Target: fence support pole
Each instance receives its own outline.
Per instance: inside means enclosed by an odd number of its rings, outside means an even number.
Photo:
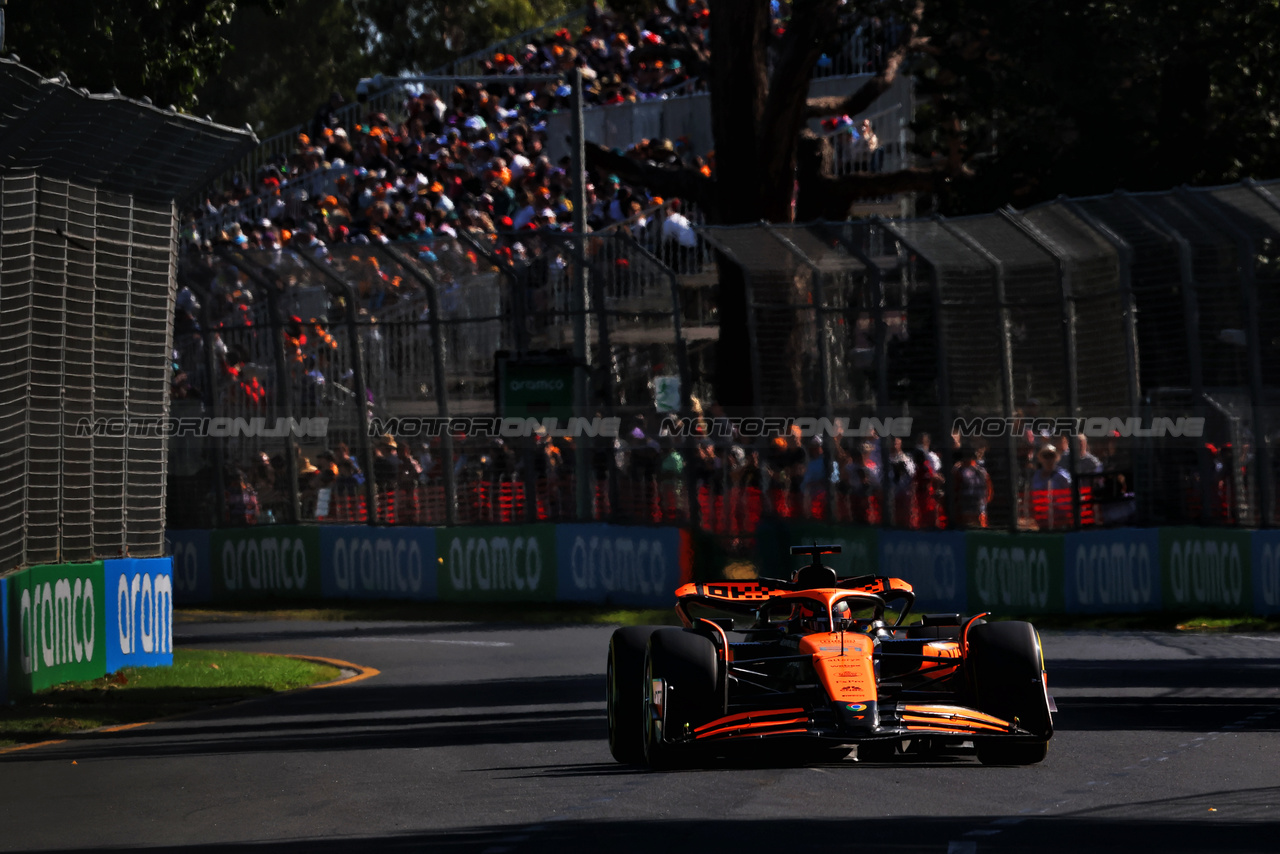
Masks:
[[[948,528],[956,527],[956,505],[951,474],[953,461],[951,431],[953,420],[946,349],[943,345],[944,321],[944,303],[937,268],[930,263],[933,306],[935,315],[934,337],[936,342],[938,393],[942,426],[946,433],[940,455],[942,463]],[[901,247],[911,248],[922,257],[927,257],[918,247],[914,247],[906,235],[891,222],[876,216],[873,221],[900,245],[897,251],[901,265]],[[882,439],[880,443],[882,451],[882,501],[886,507],[881,524],[889,527],[888,504],[892,499],[886,470],[888,439]],[[886,348],[878,356],[882,362],[884,406],[888,405],[887,358],[887,340],[877,340],[877,346]],[[883,310],[881,310],[879,325],[883,326]],[[880,337],[887,339],[887,329]],[[883,286],[879,293],[883,299]]]
[[[1190,367],[1192,393],[1194,400],[1194,410],[1200,417],[1205,415],[1207,403],[1203,379],[1203,364],[1199,333],[1200,327],[1199,298],[1194,273],[1190,244],[1183,235],[1136,197],[1118,190],[1116,196],[1151,229],[1165,236],[1172,244],[1178,256],[1179,268],[1179,281],[1182,298],[1184,318],[1184,330]],[[1200,477],[1201,508],[1200,523],[1207,526],[1211,520],[1211,507],[1216,498],[1212,484],[1215,474],[1206,448],[1201,443],[1197,450],[1197,464]]]
[[[1140,417],[1141,386],[1139,368],[1139,355],[1136,316],[1136,303],[1132,288],[1133,251],[1130,244],[1104,223],[1089,213],[1079,203],[1061,196],[1058,200],[1075,216],[1105,239],[1117,252],[1118,272],[1127,373],[1128,414],[1132,417]],[[1145,472],[1140,489],[1135,482],[1134,490],[1140,501],[1149,505],[1153,496],[1154,485],[1149,476],[1154,463],[1151,457],[1152,444],[1147,440],[1143,444],[1146,453],[1142,455]],[[1136,469],[1139,454],[1133,454]],[[1135,481],[1139,478],[1135,470]]]
[[[792,254],[804,265],[809,268],[812,278],[812,293],[814,308],[814,324],[818,350],[819,378],[821,388],[820,403],[823,417],[834,423],[834,414],[829,359],[829,350],[823,313],[825,302],[823,286],[823,275],[816,262],[772,224],[763,223],[764,227]],[[822,489],[826,491],[828,496],[825,506],[825,514],[828,521],[835,521],[835,510],[834,491],[831,481],[831,474],[835,461],[836,438],[830,436],[823,438],[824,460],[824,483]]]
[[[218,405],[218,367],[211,340],[213,334],[212,303],[212,292],[199,288],[201,299],[200,318],[202,326],[202,333],[204,365],[206,376],[204,400],[211,418],[219,418]],[[225,482],[225,457],[224,438],[212,436],[214,445],[214,460],[215,470],[213,480],[216,520],[212,527],[220,527],[225,519],[226,507]]]
[[[1231,235],[1236,242],[1241,279],[1242,303],[1247,341],[1247,356],[1253,427],[1253,448],[1256,455],[1256,468],[1258,472],[1258,513],[1254,520],[1258,527],[1269,528],[1274,504],[1262,376],[1258,297],[1256,275],[1257,247],[1248,233],[1236,225],[1202,192],[1193,192],[1184,186],[1176,191],[1179,196],[1204,212],[1224,231]],[[1237,473],[1241,467],[1237,464],[1232,467]]]
[[[247,275],[264,290],[267,296],[269,320],[272,338],[272,352],[277,375],[276,404],[280,409],[284,418],[291,421],[293,415],[292,394],[292,377],[287,361],[282,338],[284,325],[279,303],[282,294],[278,283],[264,274],[264,268],[241,253],[232,258],[223,250],[218,255],[230,263],[234,260]],[[293,430],[288,430],[286,437],[286,470],[289,480],[289,496],[288,523],[296,524],[301,521],[301,510],[298,460],[299,448]]]
[[[372,526],[377,524],[377,492],[374,475],[373,437],[370,433],[370,425],[366,373],[358,326],[358,298],[354,287],[305,251],[295,253],[340,290],[346,303],[345,325],[352,354],[353,381],[357,401],[360,438],[357,450],[365,473],[363,488],[367,509],[366,524]]]
[[[691,386],[692,382],[688,361],[687,343],[683,333],[683,324],[678,275],[672,269],[638,241],[630,232],[624,231],[625,238],[636,253],[647,260],[668,279],[672,303],[673,339],[680,384],[680,399],[679,414],[692,416]],[[688,463],[685,468],[685,482],[689,495],[689,524],[697,529],[702,524],[700,503],[698,499],[697,481],[692,462],[697,450],[697,441],[690,431],[684,438],[684,452]]]
[[[1010,206],[997,211],[999,215],[1034,242],[1054,259],[1060,294],[1064,364],[1064,381],[1069,418],[1076,419],[1080,416],[1079,400],[1076,309],[1069,263],[1071,255]],[[1082,458],[1078,435],[1074,429],[1068,438],[1071,467],[1070,477],[1072,498],[1073,528],[1078,530],[1081,526],[1082,509],[1079,464]]]
[[[1006,297],[1004,267],[1000,259],[965,232],[944,219],[940,214],[935,218],[941,227],[987,261],[991,265],[994,275],[994,294],[998,309],[1001,352],[1003,402],[1005,418],[1011,420],[1015,414],[1011,315]],[[1017,449],[1017,438],[1010,429],[1006,444],[1009,479],[1007,494],[1011,511],[1009,523],[1010,533],[1016,533],[1019,529],[1019,479],[1021,475]]]
[[[573,279],[573,318],[575,370],[575,414],[585,417],[590,398],[589,379],[587,366],[590,356],[587,338],[587,313],[589,309],[585,264],[586,246],[581,242],[579,263],[575,265]],[[573,172],[573,205],[572,218],[574,233],[584,242],[587,231],[586,215],[584,101],[583,78],[580,68],[575,68],[571,77],[572,101],[570,168]],[[580,440],[574,442],[576,519],[582,521],[593,517],[593,493],[590,475],[590,460],[585,443]]]
[[[424,288],[428,303],[428,322],[432,338],[433,356],[433,381],[435,386],[438,416],[444,419],[449,418],[449,406],[444,365],[445,351],[441,330],[440,312],[436,285],[432,277],[412,263],[401,252],[389,245],[381,245],[376,248],[393,260]],[[453,462],[453,431],[447,425],[441,435],[442,471],[444,478],[446,525],[457,525],[456,483]]]
[[[458,240],[470,246],[499,272],[508,283],[510,291],[510,305],[513,317],[512,326],[512,337],[515,343],[518,357],[523,358],[529,350],[528,312],[529,308],[527,287],[510,265],[504,262],[496,255],[464,230],[458,230]]]

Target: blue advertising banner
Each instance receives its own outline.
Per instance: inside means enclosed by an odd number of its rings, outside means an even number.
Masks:
[[[108,673],[127,667],[167,666],[173,664],[173,611],[174,593],[172,561],[168,558],[122,559],[104,561],[104,573],[106,608],[106,669]]]
[[[1280,530],[1253,531],[1251,552],[1252,560],[1253,592],[1253,609],[1255,613],[1266,616],[1280,614]]]
[[[0,705],[6,704],[8,700],[9,624],[8,578],[0,578]]]
[[[662,607],[675,604],[674,590],[686,579],[687,572],[682,571],[681,549],[682,535],[678,528],[637,527],[602,524],[561,524],[556,527],[556,550],[558,557],[557,600],[625,605]]]
[[[1158,529],[1113,529],[1066,534],[1064,564],[1065,610],[1070,613],[1127,613],[1162,610],[1163,605],[1160,565],[1160,542]]]
[[[965,533],[961,532],[918,532],[882,531],[879,538],[879,563],[878,574],[902,579],[911,584],[916,595],[914,613],[964,613],[968,606]]]
[[[212,600],[210,550],[210,530],[165,530],[167,552],[172,558],[174,593],[175,602],[180,605],[205,603]]]
[[[324,527],[320,531],[320,562],[322,595],[326,598],[390,599],[428,601],[437,599],[437,559],[435,530],[428,527],[378,528],[365,526]]]

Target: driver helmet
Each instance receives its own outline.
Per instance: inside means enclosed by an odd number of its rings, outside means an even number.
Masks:
[[[797,616],[801,630],[808,632],[821,632],[830,631],[826,609],[819,606],[815,603],[804,602],[799,605]]]
[[[842,600],[835,603],[832,608],[833,631],[838,629],[841,620],[848,620],[852,621],[852,610],[847,601]]]

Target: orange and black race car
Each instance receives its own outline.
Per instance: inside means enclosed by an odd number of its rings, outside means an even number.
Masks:
[[[855,746],[859,761],[888,761],[901,752],[928,753],[973,747],[983,764],[1033,764],[1045,758],[1056,709],[1048,692],[1039,633],[1027,622],[985,622],[982,614],[962,620],[959,614],[927,615],[912,625],[904,623],[915,597],[909,583],[879,575],[841,578],[821,561],[821,555],[839,553],[840,546],[792,546],[791,554],[812,556],[812,563],[795,572],[791,580],[766,579],[685,584],[676,591],[676,609],[685,627],[628,627],[616,630],[610,641],[607,674],[609,741],[612,754],[620,762],[664,768],[726,753],[738,745],[795,744],[846,754]],[[699,613],[743,614],[745,625],[734,618]]]

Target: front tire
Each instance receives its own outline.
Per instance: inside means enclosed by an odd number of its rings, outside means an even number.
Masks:
[[[716,718],[721,712],[716,690],[719,664],[716,648],[710,639],[688,630],[674,629],[659,629],[650,636],[644,666],[642,727],[645,762],[652,768],[671,768],[687,760],[692,752],[692,733],[695,728]]]
[[[1047,742],[1053,731],[1052,715],[1049,708],[1044,679],[1043,653],[1038,634],[1029,622],[1008,621],[973,626],[969,634],[968,670],[976,707],[982,711],[1016,724],[1019,728],[1039,737],[1037,741],[1010,741],[997,738],[979,741],[976,745],[978,757],[983,764],[1026,765],[1041,762],[1047,754]]]
[[[643,764],[645,758],[642,728],[644,664],[649,638],[657,628],[652,626],[637,626],[617,629],[610,638],[606,678],[608,733],[610,752],[616,761],[626,764]]]

